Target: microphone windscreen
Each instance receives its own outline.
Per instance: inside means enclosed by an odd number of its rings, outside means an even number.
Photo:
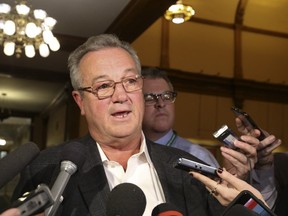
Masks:
[[[106,208],[106,215],[109,216],[142,216],[145,210],[146,204],[146,198],[144,193],[139,187],[134,184],[130,183],[122,183],[113,188],[108,197]]]
[[[38,147],[35,143],[30,142],[25,144],[19,146],[16,150],[15,150],[10,153],[0,160],[0,188],[1,188],[25,168],[40,152],[39,148]]]
[[[82,143],[78,142],[71,142],[64,147],[62,152],[61,153],[61,160],[64,161],[70,161],[74,163],[77,167],[77,169],[81,168],[85,161],[86,155],[86,149],[84,145]]]
[[[224,216],[258,216],[260,215],[256,213],[251,210],[240,204],[237,204],[232,206],[228,209],[227,209],[223,215]]]
[[[160,204],[155,207],[154,208],[152,212],[152,216],[183,216],[183,213],[181,213],[180,209],[179,209],[172,204],[170,203],[162,203]]]

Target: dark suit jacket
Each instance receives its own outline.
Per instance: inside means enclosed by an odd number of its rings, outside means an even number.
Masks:
[[[61,152],[64,147],[74,142],[80,142],[87,154],[83,167],[71,177],[63,194],[64,200],[58,210],[57,215],[68,216],[74,215],[79,216],[91,215],[96,216],[104,216],[106,211],[106,203],[110,190],[97,146],[91,136],[87,135],[85,137],[62,144],[45,150],[22,172],[20,180],[14,192],[13,199],[20,197],[24,192],[34,190],[38,184],[42,183],[46,184],[51,188],[58,175],[61,159]],[[174,168],[173,164],[180,156],[200,161],[193,156],[181,150],[156,144],[147,140],[147,145],[150,156],[156,169],[165,195],[166,201],[173,204],[182,210],[185,215],[197,216],[212,215],[221,215],[224,207],[220,205],[218,201],[211,196],[200,182],[192,178],[187,172]]]
[[[286,152],[276,152],[278,153],[274,153],[274,172],[276,187],[278,194],[275,206],[275,213],[279,216],[287,216],[288,214],[288,206],[287,204],[288,196],[288,153]]]

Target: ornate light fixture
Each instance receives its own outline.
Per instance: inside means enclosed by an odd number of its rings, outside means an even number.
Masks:
[[[27,4],[26,0],[17,0],[18,2],[12,10],[10,5],[4,3],[0,3],[0,44],[4,46],[4,52],[6,56],[11,56],[15,53],[18,58],[22,55],[22,50],[25,50],[25,55],[30,58],[33,58],[35,55],[35,50],[39,50],[39,54],[43,57],[47,57],[50,53],[49,48],[53,51],[59,50],[60,46],[59,42],[56,37],[53,36],[52,30],[55,25],[57,21],[53,17],[48,17],[46,12],[41,9],[36,9],[32,11],[26,4]]]
[[[166,12],[164,16],[167,20],[171,21],[176,24],[180,24],[184,22],[189,20],[194,14],[195,16],[195,11],[191,6],[187,5],[183,5],[182,1],[181,0],[177,0],[176,4],[170,6]]]

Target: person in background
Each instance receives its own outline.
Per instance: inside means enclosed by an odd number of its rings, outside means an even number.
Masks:
[[[156,143],[181,149],[195,156],[204,161],[208,164],[215,167],[220,167],[217,161],[210,151],[203,147],[197,144],[191,142],[181,137],[173,130],[173,126],[175,118],[175,102],[177,94],[174,90],[174,88],[165,71],[160,70],[156,68],[143,68],[141,73],[144,78],[143,89],[145,104],[145,110],[143,122],[143,129],[144,133],[148,138]]]
[[[20,197],[24,192],[33,190],[40,184],[52,185],[57,176],[64,151],[70,151],[74,144],[79,144],[73,156],[84,154],[84,162],[68,183],[63,194],[63,198],[56,215],[66,216],[102,216],[106,215],[106,204],[110,191],[117,185],[127,182],[137,185],[144,193],[147,201],[143,216],[150,216],[154,207],[162,203],[170,203],[176,206],[186,215],[214,216],[223,214],[224,207],[214,198],[210,196],[204,185],[195,179],[187,172],[174,167],[175,162],[180,156],[193,160],[200,161],[198,158],[182,150],[156,144],[145,138],[142,129],[142,122],[144,114],[144,101],[142,89],[143,83],[140,60],[132,47],[127,43],[119,40],[115,35],[105,34],[89,38],[86,42],[71,53],[68,60],[71,82],[74,89],[72,93],[74,99],[80,109],[81,114],[86,118],[89,134],[77,139],[68,141],[60,145],[46,149],[21,173],[21,177],[13,195],[14,200]],[[134,209],[138,206],[128,206]]]
[[[202,160],[208,164],[216,167],[220,167],[217,161],[210,151],[199,145],[191,142],[177,135],[177,134],[173,129],[175,114],[175,102],[177,95],[172,84],[167,75],[166,71],[152,67],[147,67],[142,69],[142,74],[144,78],[143,89],[145,104],[145,110],[143,122],[143,131],[147,138],[159,144],[174,147],[186,151]],[[254,164],[257,160],[257,154],[255,146],[257,146],[259,142],[258,140],[249,136],[241,137],[242,141],[235,141],[235,145],[242,150],[242,152],[236,151],[225,147],[221,147],[221,152],[231,173],[242,179],[246,179],[249,172],[254,166]]]

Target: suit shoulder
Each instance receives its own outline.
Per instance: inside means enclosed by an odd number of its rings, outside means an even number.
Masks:
[[[153,154],[158,154],[162,156],[160,157],[164,157],[165,155],[171,158],[177,158],[184,157],[188,159],[194,160],[199,162],[203,162],[203,161],[187,152],[183,150],[176,148],[168,146],[164,146],[159,144],[153,143],[155,142],[150,142],[151,146],[151,147],[154,152]]]

